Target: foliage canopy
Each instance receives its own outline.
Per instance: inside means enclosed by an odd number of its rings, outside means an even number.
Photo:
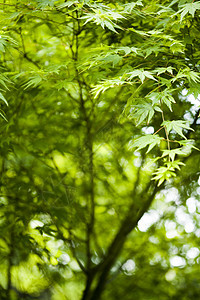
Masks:
[[[179,300],[196,299],[200,296],[198,239],[200,235],[199,202],[200,187],[199,154],[199,111],[198,99],[200,87],[199,1],[174,0],[170,1],[92,1],[86,0],[74,1],[37,0],[29,1],[5,0],[0,2],[0,51],[1,149],[0,166],[1,178],[0,201],[0,262],[0,299],[50,299],[54,300],[143,299],[174,299]]]

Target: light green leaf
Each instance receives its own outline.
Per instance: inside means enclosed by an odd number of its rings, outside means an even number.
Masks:
[[[181,11],[181,16],[180,20],[182,23],[182,21],[186,14],[191,14],[193,18],[194,18],[194,17],[196,10],[199,10],[200,8],[200,2],[194,2],[190,3],[187,3],[183,5],[182,4],[182,9],[177,12],[180,13]]]
[[[142,1],[139,0],[135,2],[132,2],[125,4],[125,13],[126,11],[131,13],[134,8],[138,5],[139,6],[143,6],[143,5]]]
[[[122,28],[113,21],[117,21],[121,19],[125,19],[125,17],[117,12],[116,12],[113,10],[112,10],[106,6],[97,6],[97,8],[92,8],[92,12],[89,12],[80,18],[80,19],[84,19],[86,20],[84,24],[86,24],[91,21],[96,24],[101,26],[104,29],[106,27],[112,31],[116,33],[117,33],[116,29],[115,28],[121,29]]]
[[[184,53],[184,45],[179,41],[173,41],[173,42],[169,44],[170,49],[172,52],[173,53]]]
[[[121,48],[117,48],[115,51],[115,53],[121,52],[121,51],[125,52],[125,56],[131,53],[132,52],[134,52],[136,55],[138,53],[138,49],[134,47],[119,47]]]
[[[174,82],[179,79],[186,78],[187,78],[189,82],[194,82],[196,83],[200,81],[200,73],[198,72],[196,72],[192,70],[189,69],[191,68],[186,68],[184,69],[179,71],[178,74],[170,81]]]
[[[9,36],[4,34],[0,34],[0,50],[1,52],[5,52],[7,47],[15,46],[19,45],[18,44],[13,38]]]
[[[94,87],[91,92],[94,94],[94,98],[97,98],[99,94],[105,92],[107,89],[119,86],[126,84],[133,84],[130,82],[128,82],[122,79],[124,78],[120,77],[115,79],[109,80],[104,80],[99,84]]]
[[[113,67],[119,63],[122,59],[123,58],[119,55],[115,54],[109,54],[103,58],[102,59],[103,62],[108,63],[112,63]]]
[[[156,75],[159,75],[163,73],[167,72],[171,74],[173,74],[173,70],[174,68],[170,66],[171,67],[165,67],[167,68],[162,67],[155,69],[154,72],[158,74]]]
[[[137,148],[137,150],[140,150],[146,147],[147,146],[149,146],[147,151],[146,153],[150,152],[155,146],[160,144],[160,141],[164,138],[162,138],[158,135],[146,135],[139,138],[132,142],[131,143],[130,147],[132,148],[133,147]]]
[[[182,146],[183,146],[188,149],[189,148],[190,149],[194,149],[200,151],[200,149],[194,146],[194,143],[195,141],[191,139],[186,139],[188,140],[184,140],[176,141]]]
[[[0,110],[0,115],[4,120],[8,122],[8,121],[3,112],[1,111]]]
[[[7,87],[8,82],[10,84],[12,84],[12,80],[11,82],[9,78],[8,80],[8,78],[5,74],[1,73],[0,76],[0,84],[5,88],[8,90],[9,90],[8,85]]]
[[[155,53],[156,57],[160,51],[162,48],[161,49],[160,45],[155,45],[151,46],[147,45],[147,48],[143,51],[146,53],[145,58],[146,58],[153,53]]]
[[[182,131],[184,129],[191,130],[195,131],[187,125],[187,121],[178,120],[174,120],[172,121],[164,121],[162,124],[162,126],[165,126],[168,133],[172,130],[173,130],[185,139],[187,139],[184,135]]]
[[[142,102],[133,106],[131,106],[131,109],[130,116],[137,119],[137,126],[141,123],[147,118],[148,125],[154,115],[155,111],[157,111],[162,112],[162,111],[159,106],[154,106],[150,103],[145,101],[140,101]]]
[[[58,9],[62,9],[66,7],[71,7],[72,5],[79,4],[79,1],[75,1],[77,0],[73,1],[65,1],[65,3],[59,4],[57,7]]]
[[[165,166],[159,168],[152,174],[155,175],[152,180],[154,180],[158,181],[158,186],[160,186],[166,179],[168,182],[171,177],[176,177],[176,172],[175,174],[176,169],[179,170],[180,170],[180,166],[183,166],[184,164],[184,163],[177,161],[173,161],[165,163]]]
[[[167,89],[166,89],[161,92],[152,92],[149,96],[148,94],[148,98],[152,101],[153,105],[157,104],[158,105],[162,103],[166,104],[166,105],[172,112],[172,103],[175,103],[175,101],[171,94],[173,93],[173,90]]]
[[[116,33],[117,33],[117,32],[114,27],[112,23],[109,21],[104,21],[100,23],[102,24],[101,25],[104,30],[104,27],[106,27],[112,31]],[[116,25],[115,26],[116,28]]]
[[[39,84],[42,80],[42,77],[38,74],[35,75],[29,78],[31,79],[23,85],[23,86],[25,90],[31,87],[35,87],[39,85]]]
[[[167,149],[163,150],[163,154],[162,157],[169,156],[169,157],[173,163],[174,160],[176,155],[185,155],[184,150],[183,148],[177,148],[175,149],[169,150]]]
[[[3,101],[8,107],[8,102],[7,101],[1,92],[0,93],[0,99],[3,100]]]
[[[55,0],[37,0],[38,5],[36,6],[39,8],[43,9],[49,6],[52,7],[53,7],[55,2],[57,1]]]
[[[158,80],[154,78],[151,72],[147,71],[146,71],[143,69],[138,69],[136,70],[135,70],[131,72],[127,73],[127,75],[130,75],[128,79],[131,80],[135,77],[137,77],[137,75],[140,79],[142,83],[143,83],[146,77],[153,80],[157,81]]]

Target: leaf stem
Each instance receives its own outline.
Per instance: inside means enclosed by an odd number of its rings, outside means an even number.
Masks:
[[[160,128],[154,133],[152,134],[155,135],[156,134],[164,128],[166,126],[163,126]]]
[[[169,136],[165,125],[164,128],[166,136],[167,142],[168,150],[170,150],[170,145]],[[161,114],[162,116],[162,120],[164,123],[165,120],[163,111],[163,109]],[[161,103],[161,108],[162,106],[162,101]],[[170,162],[170,158],[169,156],[169,160]]]

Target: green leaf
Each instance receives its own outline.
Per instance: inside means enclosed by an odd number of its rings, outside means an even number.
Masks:
[[[171,74],[172,75],[173,74],[173,70],[174,68],[170,66],[171,67],[165,67],[167,68],[162,67],[155,69],[154,72],[158,74],[156,75],[159,75],[167,72]]]
[[[75,1],[65,1],[65,3],[60,4],[56,7],[59,9],[62,9],[68,7],[70,7],[74,5],[79,4],[79,1],[73,0]]]
[[[171,94],[173,93],[173,90],[167,89],[166,89],[161,92],[153,92],[149,95],[147,96],[152,102],[154,106],[155,104],[160,105],[162,103],[164,103],[172,112],[172,103],[175,103],[175,101]]]
[[[184,69],[179,71],[177,75],[170,81],[174,82],[179,79],[186,78],[187,78],[190,83],[193,82],[197,83],[198,82],[200,81],[200,73],[198,72],[196,72],[192,70],[189,69],[191,68],[186,68]]]
[[[142,83],[143,83],[146,77],[153,80],[157,81],[158,80],[154,78],[151,72],[147,71],[146,71],[143,69],[137,69],[139,70],[135,70],[131,72],[127,73],[127,75],[130,75],[128,79],[131,80],[135,77],[139,77]]]
[[[162,111],[158,105],[154,106],[150,103],[145,101],[140,101],[142,102],[141,104],[137,104],[133,106],[131,106],[131,109],[130,116],[137,119],[137,126],[141,123],[147,118],[147,124],[149,124],[149,123],[153,117],[156,110],[157,111],[162,112]]]
[[[5,52],[7,50],[5,49],[11,47],[15,46],[18,46],[18,43],[11,37],[2,33],[1,35],[0,33],[0,50],[1,52]]]
[[[7,44],[6,40],[5,39],[1,37],[0,40],[0,50],[1,52],[5,52],[5,47]]]
[[[112,63],[112,66],[115,67],[122,59],[123,58],[119,55],[115,54],[109,54],[103,58],[102,59],[103,62],[108,63]]]
[[[102,25],[100,26],[104,29],[106,27],[112,31],[116,33],[117,33],[116,29],[115,28],[121,29],[122,28],[113,21],[116,21],[121,19],[125,19],[125,17],[117,12],[116,12],[105,6],[102,7],[100,6],[96,8],[92,8],[92,11],[94,12],[89,12],[80,18],[80,19],[84,19],[86,20],[84,24],[86,24],[91,21],[98,25]]]
[[[0,99],[3,100],[3,101],[8,107],[8,102],[7,101],[1,92],[0,93]]]
[[[127,12],[131,13],[133,9],[137,6],[143,6],[143,4],[141,0],[139,0],[135,2],[132,2],[125,4],[125,12]]]
[[[175,169],[180,170],[180,166],[183,166],[184,164],[184,163],[177,161],[173,161],[165,163],[165,166],[159,168],[152,174],[155,175],[152,180],[154,180],[158,181],[158,186],[160,186],[166,179],[168,182],[171,177],[176,177]]]
[[[200,85],[199,83],[191,82],[190,83],[189,89],[188,91],[188,95],[191,94],[193,94],[195,98],[198,98],[200,89]]]
[[[194,149],[200,151],[200,149],[194,146],[194,143],[195,141],[191,139],[186,139],[188,140],[184,140],[176,141],[182,146],[183,146],[188,149],[189,148],[190,149]]]
[[[7,122],[8,122],[7,118],[5,116],[3,111],[1,109],[0,111],[0,116]]]
[[[125,52],[125,56],[131,53],[132,52],[134,52],[136,55],[138,52],[138,48],[132,47],[122,47],[118,48],[114,51],[117,53],[122,51]]]
[[[0,84],[5,88],[8,90],[9,90],[8,86],[7,85],[8,83],[12,84],[12,81],[9,79],[8,78],[5,74],[1,73],[0,76]]]
[[[174,55],[175,52],[176,53],[184,53],[184,44],[179,41],[173,41],[173,42],[169,44],[170,49]]]
[[[42,80],[42,77],[38,74],[31,76],[30,78],[23,86],[25,90],[31,87],[35,87],[39,85],[39,84]]]
[[[139,138],[132,142],[131,142],[130,146],[131,148],[133,147],[137,148],[138,151],[146,147],[147,146],[149,146],[147,151],[146,153],[150,152],[155,146],[160,144],[160,141],[164,138],[162,138],[158,135],[146,135]]]
[[[147,45],[147,48],[143,51],[146,53],[145,58],[146,58],[153,53],[155,53],[156,57],[157,56],[159,52],[160,52],[162,48],[161,49],[160,45],[152,45],[154,46]]]
[[[163,154],[162,157],[169,156],[169,157],[173,163],[174,160],[176,155],[185,155],[184,149],[182,148],[177,148],[175,149],[169,150],[167,149],[163,150]]]
[[[43,9],[49,6],[52,7],[53,7],[55,2],[57,1],[55,0],[37,0],[38,5],[36,6],[39,8]]]
[[[168,133],[170,133],[171,130],[173,130],[185,139],[187,139],[184,135],[182,131],[184,129],[195,131],[187,125],[187,121],[178,120],[174,120],[172,121],[164,121],[162,124],[162,126],[165,126]]]
[[[112,31],[116,33],[117,33],[117,32],[114,27],[112,23],[113,22],[108,21],[104,21],[100,23],[102,24],[101,25],[103,29],[106,27]],[[115,26],[116,28],[116,25]]]
[[[91,91],[94,95],[94,98],[97,98],[99,94],[105,92],[107,89],[119,86],[126,84],[131,84],[131,82],[128,82],[122,79],[124,78],[120,77],[115,79],[109,80],[104,80],[99,84],[94,87]]]
[[[196,11],[197,10],[199,10],[200,8],[200,2],[193,2],[191,3],[187,3],[183,5],[182,4],[182,9],[177,12],[179,13],[181,12],[180,22],[181,20],[181,23],[186,14],[188,14],[192,15],[193,19]]]

